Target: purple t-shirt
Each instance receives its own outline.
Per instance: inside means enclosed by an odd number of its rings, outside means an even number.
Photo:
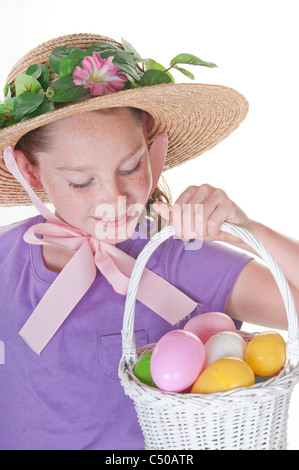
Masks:
[[[41,247],[23,242],[23,235],[30,226],[45,221],[39,216],[0,229],[0,343],[1,347],[0,368],[0,450],[39,450],[144,449],[144,444],[133,402],[124,392],[118,377],[118,367],[121,356],[121,334],[125,297],[116,293],[99,271],[95,281],[39,356],[31,350],[18,333],[36,306],[58,274],[47,269],[43,263]],[[210,311],[223,311],[232,288],[240,272],[250,257],[216,243],[204,243],[200,250],[186,250],[182,240],[171,238],[163,243],[150,258],[147,267],[178,287],[200,304],[192,315]],[[135,320],[135,335],[137,347],[156,342],[159,338],[173,327],[141,303],[137,302]],[[136,258],[146,243],[144,239],[130,239],[119,244],[119,248]],[[183,328],[185,321],[175,327]]]

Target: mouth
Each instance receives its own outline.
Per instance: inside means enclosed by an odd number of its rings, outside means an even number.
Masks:
[[[93,217],[94,220],[98,223],[108,228],[115,228],[120,227],[127,224],[131,219],[132,217],[126,214],[122,215],[122,216],[114,218],[101,218]]]

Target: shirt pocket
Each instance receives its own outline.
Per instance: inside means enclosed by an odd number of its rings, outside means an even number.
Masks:
[[[120,334],[104,335],[99,336],[99,351],[100,363],[103,371],[105,375],[113,379],[119,380],[118,373],[119,363],[122,356],[122,335]],[[138,348],[148,344],[148,334],[147,330],[138,330],[134,332],[135,336],[136,348]]]

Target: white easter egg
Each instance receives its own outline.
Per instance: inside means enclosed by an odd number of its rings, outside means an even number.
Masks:
[[[221,332],[217,333],[209,338],[205,345],[206,354],[206,358],[205,367],[219,359],[227,357],[235,357],[243,360],[246,346],[246,342],[241,335],[236,332],[226,331]]]

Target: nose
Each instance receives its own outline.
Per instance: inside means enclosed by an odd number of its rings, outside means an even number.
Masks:
[[[115,179],[114,180],[106,181],[105,184],[101,184],[99,191],[99,199],[96,206],[95,213],[95,217],[108,218],[116,218],[125,214],[127,209],[127,192],[123,184]]]

